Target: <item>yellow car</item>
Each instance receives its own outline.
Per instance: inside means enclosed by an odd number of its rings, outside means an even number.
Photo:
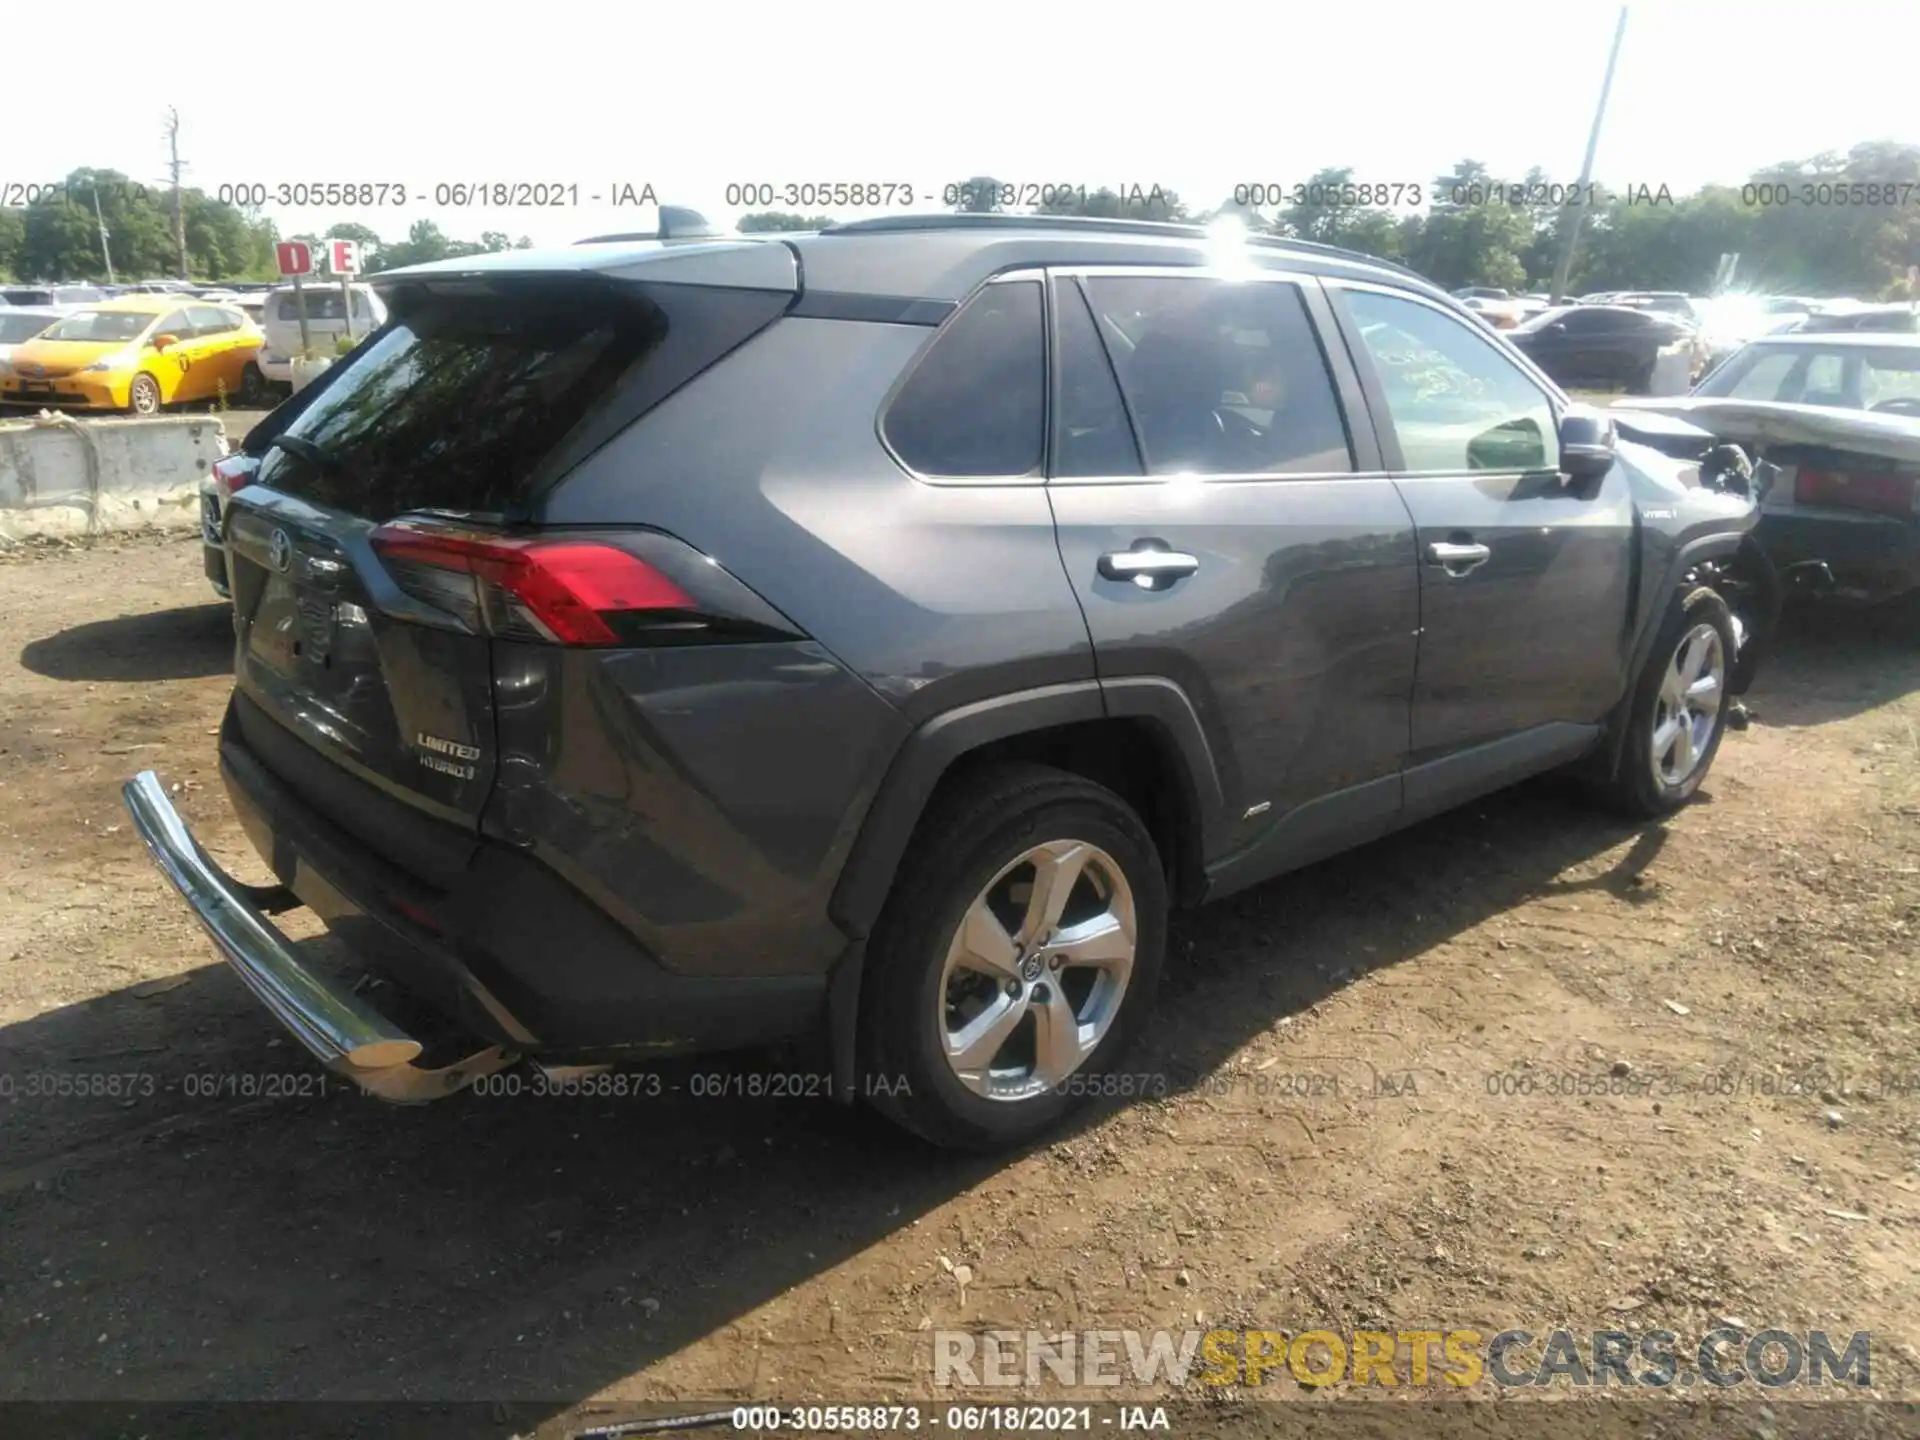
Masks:
[[[73,409],[121,410],[136,415],[156,415],[167,404],[224,397],[239,405],[259,405],[267,389],[255,358],[265,338],[241,310],[177,295],[137,295],[83,307],[16,349],[0,372],[0,401]]]

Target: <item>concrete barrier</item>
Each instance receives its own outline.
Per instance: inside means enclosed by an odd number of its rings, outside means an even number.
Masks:
[[[0,548],[31,537],[76,537],[151,527],[189,529],[199,526],[199,485],[227,449],[224,425],[216,415],[169,416],[146,419],[76,419],[61,413],[43,411],[37,416],[0,420]]]

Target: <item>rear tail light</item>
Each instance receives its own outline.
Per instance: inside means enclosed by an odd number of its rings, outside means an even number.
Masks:
[[[1794,497],[1796,505],[1823,506],[1860,510],[1883,514],[1904,516],[1920,514],[1920,485],[1913,476],[1853,472],[1801,467],[1796,473]]]
[[[233,493],[251,482],[258,468],[257,458],[241,453],[237,453],[223,458],[212,466],[211,473],[223,498],[230,498]]]
[[[496,637],[580,647],[606,647],[719,642],[791,637],[795,632],[773,611],[706,558],[664,535],[641,538],[629,547],[594,538],[518,537],[397,522],[379,526],[369,540],[394,581],[411,596],[457,616],[472,630]],[[634,551],[649,544],[670,558],[654,564]]]

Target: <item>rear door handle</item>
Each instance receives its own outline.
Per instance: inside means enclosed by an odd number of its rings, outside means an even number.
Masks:
[[[1491,552],[1487,545],[1474,543],[1431,542],[1427,548],[1427,555],[1430,562],[1444,567],[1450,575],[1461,576],[1483,564],[1490,558]]]
[[[1110,552],[1101,556],[1098,563],[1099,572],[1103,577],[1114,580],[1132,580],[1143,588],[1153,588],[1156,582],[1169,582],[1195,573],[1199,567],[1199,559],[1191,554],[1156,548],[1136,548],[1125,551]]]

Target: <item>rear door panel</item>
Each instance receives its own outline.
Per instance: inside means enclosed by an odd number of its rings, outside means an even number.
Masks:
[[[1270,311],[1271,327],[1258,331],[1293,352],[1273,357],[1265,344],[1249,346],[1250,377],[1194,393],[1197,414],[1212,397],[1221,408],[1264,419],[1269,436],[1294,423],[1312,388],[1344,395],[1352,447],[1372,473],[1354,472],[1343,442],[1317,473],[1070,474],[1063,471],[1104,468],[1103,457],[1076,464],[1060,453],[1061,437],[1090,457],[1114,456],[1125,464],[1126,445],[1098,438],[1100,425],[1082,423],[1099,385],[1089,389],[1074,375],[1079,281],[1063,272],[1053,276],[1056,354],[1061,357],[1055,471],[1050,486],[1062,558],[1090,626],[1100,677],[1166,676],[1186,689],[1205,730],[1223,781],[1231,849],[1241,849],[1301,806],[1334,792],[1385,782],[1369,794],[1382,820],[1398,811],[1398,775],[1408,744],[1408,706],[1417,644],[1417,576],[1408,510],[1390,479],[1374,466],[1374,442],[1343,356],[1322,354],[1311,322],[1294,326]],[[1192,574],[1153,591],[1103,573],[1102,558],[1147,542],[1194,557]],[[1303,314],[1316,314],[1325,304],[1312,277],[1272,276],[1250,281],[1299,297]],[[1099,301],[1092,304],[1122,376],[1134,362]],[[1142,321],[1139,377],[1152,373],[1155,321]],[[1128,400],[1139,433],[1151,437],[1155,422]],[[1213,284],[1189,271],[1176,284]]]

